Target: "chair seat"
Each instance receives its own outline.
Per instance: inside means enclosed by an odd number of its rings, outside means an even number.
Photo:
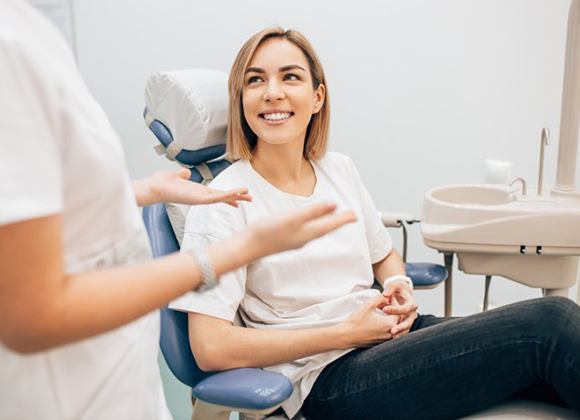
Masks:
[[[415,287],[419,288],[423,287],[426,288],[433,287],[447,279],[448,275],[447,269],[443,266],[432,263],[406,263],[406,270],[407,274],[412,280]]]
[[[236,408],[257,410],[266,409],[279,405],[291,395],[293,387],[289,379],[282,375],[258,369],[242,368],[217,373],[199,382],[192,390],[192,395],[196,398],[208,403]]]

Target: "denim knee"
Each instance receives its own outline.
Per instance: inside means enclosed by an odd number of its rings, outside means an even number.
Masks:
[[[557,317],[557,319],[561,319],[561,317],[565,317],[576,312],[580,309],[576,303],[570,299],[563,297],[551,296],[540,299],[540,306],[545,314],[546,316]]]
[[[543,332],[549,332],[553,333],[558,331],[562,328],[567,328],[571,323],[580,322],[580,307],[570,299],[562,297],[545,297],[529,302],[533,306],[532,310],[524,315],[528,317],[529,325],[533,328],[538,328]]]

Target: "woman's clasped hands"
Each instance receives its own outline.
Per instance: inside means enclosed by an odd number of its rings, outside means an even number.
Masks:
[[[383,308],[388,304],[388,300],[384,296],[380,295],[364,303],[344,321],[337,325],[337,328],[342,329],[341,334],[345,339],[344,348],[361,347],[370,347],[379,344],[392,338],[391,330],[397,325],[399,316],[389,316],[382,312]]]
[[[359,347],[371,347],[386,341],[404,336],[409,333],[414,321],[418,316],[417,311],[418,307],[413,296],[410,288],[405,281],[401,280],[388,284],[381,295],[365,303],[347,319],[338,326],[342,331],[343,336],[346,337],[344,348]]]
[[[418,316],[417,312],[418,306],[415,300],[409,285],[405,280],[398,280],[385,286],[383,295],[387,301],[386,305],[382,307],[383,312],[386,314],[399,316],[399,322],[390,331],[393,338],[399,338],[409,333],[414,321]]]

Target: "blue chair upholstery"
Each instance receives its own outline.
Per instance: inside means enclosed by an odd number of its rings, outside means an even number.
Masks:
[[[188,331],[188,314],[172,310],[166,307],[161,310],[161,329],[160,346],[164,357],[172,373],[183,383],[192,387],[192,394],[195,398],[212,404],[231,407],[241,410],[260,410],[277,406],[289,397],[292,392],[292,383],[282,375],[258,369],[237,369],[221,372],[204,372],[198,366],[190,350]],[[161,203],[143,208],[143,218],[149,237],[154,257],[160,257],[178,251],[179,247],[168,218],[165,206]]]
[[[408,276],[412,279],[413,283],[416,288],[431,288],[436,286],[448,278],[448,274],[447,269],[443,266],[432,263],[405,263],[406,271]]]
[[[196,165],[203,163],[220,156],[225,153],[225,144],[220,144],[195,151],[183,150],[176,155],[176,160],[183,163],[187,162],[188,165]],[[174,140],[170,130],[161,122],[157,120],[153,120],[149,127],[162,145],[166,147]],[[143,113],[146,114],[147,110]]]

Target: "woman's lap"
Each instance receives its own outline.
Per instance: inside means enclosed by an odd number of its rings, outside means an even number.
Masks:
[[[552,385],[565,400],[576,409],[580,410],[580,402],[572,402],[580,392],[580,310],[573,302],[559,298],[543,298],[507,306],[492,311],[463,318],[447,319],[427,315],[419,317],[409,335],[366,349],[357,349],[327,366],[317,380],[302,409],[309,418],[398,418],[456,418],[487,407],[529,387],[544,383]]]

